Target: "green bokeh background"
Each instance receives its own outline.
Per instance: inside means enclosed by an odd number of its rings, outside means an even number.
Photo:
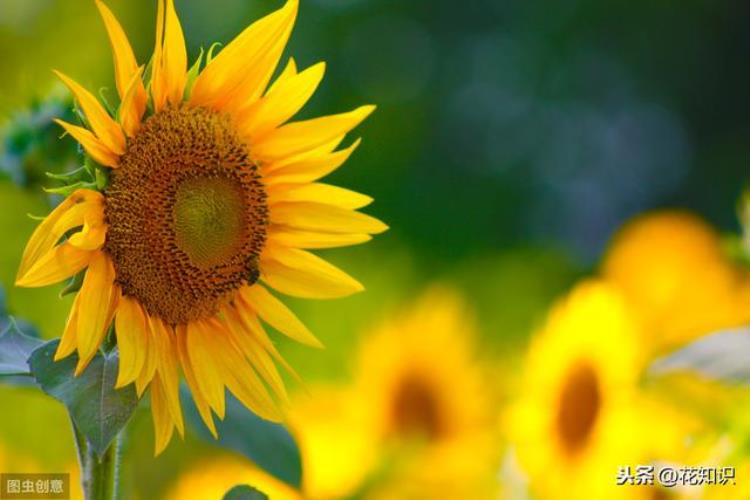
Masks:
[[[302,117],[348,110],[366,102],[379,105],[376,113],[354,132],[365,140],[350,161],[329,182],[371,194],[377,200],[367,211],[387,222],[392,229],[366,246],[321,252],[363,282],[368,292],[336,302],[289,301],[328,348],[320,352],[282,342],[282,349],[306,381],[346,377],[359,334],[408,303],[428,284],[442,281],[462,290],[480,319],[483,355],[516,363],[515,356],[551,301],[582,275],[594,269],[608,239],[620,224],[638,212],[669,205],[696,210],[724,230],[736,231],[735,208],[750,157],[750,74],[746,60],[750,49],[750,3],[739,0],[637,1],[478,0],[461,3],[445,0],[304,0],[288,51],[302,68],[324,59],[328,63],[326,78]],[[0,0],[0,125],[18,117],[18,113],[57,87],[50,69],[60,69],[89,88],[114,88],[109,44],[92,0]],[[12,284],[22,249],[36,222],[25,215],[47,213],[50,201],[37,184],[24,186],[0,181],[0,276],[13,314],[33,322],[45,338],[59,336],[71,301],[58,299],[59,288],[17,290]],[[44,468],[70,467],[74,455],[62,406],[34,392],[0,387],[0,444],[14,454],[34,460]],[[281,6],[280,0],[176,0],[192,60],[214,41],[227,42],[253,20]],[[140,62],[151,57],[156,2],[152,0],[112,0],[108,3],[124,25]],[[192,458],[212,451],[190,440],[174,444],[158,464],[162,471],[177,471]],[[137,467],[125,472],[146,474],[152,461],[150,423],[138,416]],[[145,476],[153,494],[166,486],[170,473]]]

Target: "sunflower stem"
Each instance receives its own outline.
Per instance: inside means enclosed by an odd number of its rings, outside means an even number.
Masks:
[[[118,495],[120,451],[121,438],[120,434],[104,453],[99,456],[92,447],[88,445],[86,439],[73,423],[76,445],[79,452],[79,463],[81,467],[82,486],[86,500],[116,500]]]

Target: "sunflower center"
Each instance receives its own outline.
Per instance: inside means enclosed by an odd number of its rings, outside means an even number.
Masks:
[[[444,426],[440,410],[440,406],[437,396],[427,382],[416,376],[407,376],[397,388],[393,402],[392,411],[393,432],[398,435],[407,436],[412,435],[426,437],[433,442],[443,434]]]
[[[595,426],[601,406],[601,396],[599,384],[596,373],[591,365],[586,363],[575,366],[569,373],[564,383],[560,397],[556,423],[563,448],[572,455],[584,448]]]
[[[228,116],[202,108],[168,108],[148,118],[128,144],[118,169],[113,170],[107,190],[105,214],[109,227],[105,249],[113,259],[118,283],[125,295],[137,299],[148,312],[175,326],[214,315],[221,303],[230,299],[234,291],[247,283],[253,283],[259,276],[258,259],[266,238],[267,212],[266,195],[256,166],[251,160],[245,144],[237,135]]]

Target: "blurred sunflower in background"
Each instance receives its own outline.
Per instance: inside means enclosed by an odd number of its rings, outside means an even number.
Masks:
[[[637,322],[632,318],[625,300],[616,289],[600,281],[588,281],[579,285],[564,299],[552,309],[544,326],[532,340],[528,353],[518,402],[509,410],[509,439],[531,484],[531,489],[542,498],[619,498],[629,493],[627,489],[617,487],[615,480],[619,466],[636,463],[641,456],[642,428],[636,410],[636,386],[644,362],[637,348]]]
[[[305,473],[305,492],[311,498],[340,498],[353,495],[365,498],[491,498],[496,492],[497,445],[493,428],[491,389],[484,384],[485,374],[475,352],[476,333],[471,313],[461,297],[448,287],[433,287],[405,312],[365,335],[359,349],[353,380],[350,384],[339,387],[318,386],[302,399],[291,422],[302,451]]]
[[[174,431],[185,432],[177,387],[182,370],[205,424],[216,435],[212,413],[224,418],[226,387],[251,410],[265,418],[278,421],[287,396],[275,363],[287,366],[258,319],[296,340],[316,347],[320,343],[268,288],[296,297],[329,298],[345,296],[362,290],[360,283],[307,250],[364,243],[387,226],[357,210],[373,201],[367,196],[315,181],[339,167],[352,153],[360,141],[337,151],[345,136],[375,109],[367,105],[350,112],[287,124],[312,95],[323,77],[322,62],[300,72],[292,59],[269,87],[298,12],[298,0],[289,0],[284,7],[253,24],[203,66],[201,56],[188,71],[185,43],[173,0],[158,1],[155,50],[147,71],[139,67],[121,26],[104,3],[97,2],[112,45],[120,106],[112,113],[74,80],[57,73],[73,94],[83,115],[84,127],[58,121],[97,165],[87,168],[93,178],[73,185],[72,193],[38,226],[26,247],[17,277],[17,286],[42,287],[76,276],[80,285],[55,359],[79,353],[78,374],[86,368],[114,322],[120,361],[118,388],[134,382],[139,395],[150,385],[157,453],[166,447]]]
[[[654,354],[659,354],[702,335],[718,330],[750,323],[750,281],[746,270],[730,259],[716,230],[699,217],[688,212],[672,210],[643,214],[622,227],[614,238],[602,264],[602,276],[621,289],[644,324],[644,336],[640,339],[642,347]]]

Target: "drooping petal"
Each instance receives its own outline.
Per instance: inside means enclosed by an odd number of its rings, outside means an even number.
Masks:
[[[388,226],[371,216],[355,211],[321,203],[307,202],[285,202],[276,204],[271,208],[270,219],[272,223],[299,229],[335,233],[357,233],[378,234],[387,230]]]
[[[77,331],[79,362],[76,368],[76,375],[80,374],[86,367],[98,350],[113,319],[120,296],[120,288],[114,283],[115,277],[115,272],[113,264],[109,257],[103,252],[96,252],[91,261],[79,293],[80,297],[80,312],[77,323]]]
[[[134,115],[140,118],[145,110],[147,98],[145,88],[139,74],[137,79],[133,78],[139,71],[133,50],[123,29],[109,8],[100,0],[96,0],[96,4],[99,10],[107,31],[112,50],[115,70],[115,81],[118,92],[123,104],[127,101],[127,105],[121,105],[120,116],[129,116],[128,127],[125,120],[121,121],[127,133],[129,126],[133,126],[131,120]],[[130,94],[130,98],[125,97]]]
[[[289,123],[276,129],[255,143],[250,143],[254,156],[263,161],[271,161],[306,151],[322,145],[348,132],[357,126],[375,110],[375,106],[367,105],[347,113],[327,116],[301,121]]]
[[[57,246],[38,259],[32,267],[20,278],[16,282],[16,286],[23,287],[43,287],[56,283],[73,276],[88,266],[97,251],[81,250],[67,243]]]
[[[101,165],[113,168],[117,168],[119,164],[119,156],[115,153],[101,141],[91,132],[84,128],[70,124],[58,119],[53,120],[59,125],[78,142],[95,161]]]
[[[252,24],[239,35],[210,62],[196,80],[190,100],[191,104],[197,106],[229,107],[231,101],[249,105],[262,94],[275,68],[292,29],[298,8],[298,0],[288,0],[284,7]]]
[[[312,202],[333,205],[345,209],[355,210],[368,205],[374,201],[372,197],[348,189],[321,183],[302,183],[300,184],[274,184],[267,187],[268,203],[271,205],[282,202]]]
[[[276,404],[259,378],[248,362],[231,342],[226,342],[226,334],[224,325],[215,320],[207,321],[214,335],[204,337],[204,347],[208,350],[209,356],[222,361],[214,365],[229,390],[247,407],[260,416],[273,421],[279,421],[281,417]]]
[[[58,361],[72,354],[77,349],[77,337],[76,333],[77,327],[79,310],[80,294],[76,294],[59,344],[54,357],[54,361]]]
[[[56,75],[65,83],[74,95],[85,115],[92,130],[98,139],[113,153],[117,155],[123,155],[125,147],[125,137],[120,126],[107,112],[93,95],[76,82],[60,72],[55,71]]]
[[[351,155],[361,142],[358,138],[352,145],[342,150],[330,153],[304,158],[292,163],[283,163],[279,162],[271,164],[262,168],[264,175],[264,181],[266,185],[273,185],[283,183],[292,183],[313,182],[325,176],[339,168],[342,164],[346,162]]]
[[[201,391],[188,356],[186,343],[187,339],[187,328],[183,325],[178,325],[176,329],[176,341],[180,363],[195,404],[202,419],[215,439],[218,439],[218,435],[212,415],[210,407],[205,397]]]
[[[287,295],[306,298],[336,298],[350,295],[361,291],[365,288],[356,280],[336,267],[320,258],[304,250],[275,247],[270,252],[267,245],[266,251],[261,255],[261,278],[270,286]]]
[[[173,435],[175,424],[169,411],[167,397],[162,383],[158,375],[153,378],[151,385],[151,406],[154,424],[155,440],[155,456],[158,456],[168,445]]]
[[[242,322],[243,328],[237,331],[248,335],[268,352],[274,360],[278,363],[290,374],[297,380],[301,382],[301,378],[291,366],[281,355],[278,351],[260,322],[255,312],[243,302],[238,302],[234,309],[237,314],[238,319]]]
[[[251,333],[245,331],[246,328],[234,306],[228,305],[223,310],[224,322],[230,339],[244,356],[248,359],[252,366],[271,389],[274,394],[282,400],[285,404],[288,403],[288,396],[282,379],[273,361],[267,352],[259,342],[253,337]]]
[[[317,347],[322,347],[321,343],[297,317],[294,313],[290,310],[278,299],[269,292],[266,288],[259,284],[243,287],[239,293],[239,297],[250,307],[267,323],[280,332],[301,343]]]
[[[211,337],[217,334],[206,321],[195,321],[188,324],[187,329],[187,354],[200,391],[205,397],[212,409],[216,412],[220,419],[223,419],[225,411],[225,402],[224,381],[220,373],[221,360],[214,360],[209,344]]]
[[[149,314],[144,310],[145,328],[144,342],[142,347],[144,359],[143,365],[140,372],[135,380],[136,390],[139,398],[152,381],[156,373],[158,358],[156,342],[152,330]]]
[[[121,388],[133,382],[141,371],[146,360],[147,330],[144,314],[138,302],[124,295],[120,300],[115,320],[115,329],[119,354],[119,370],[116,388]]]
[[[179,374],[173,330],[157,318],[151,317],[152,332],[154,336],[157,353],[157,368],[169,411],[180,435],[184,436],[184,424],[180,402],[179,393]]]
[[[84,189],[80,189],[71,194],[52,211],[37,227],[30,238],[25,248],[19,268],[17,279],[22,278],[36,262],[40,258],[55,246],[64,233],[80,224],[85,215],[92,215],[89,210],[77,213],[73,218],[69,217],[69,212],[78,205],[86,205],[92,211],[97,208],[103,218],[103,197],[100,192]],[[60,223],[64,219],[68,219],[68,223]]]
[[[266,95],[251,107],[240,120],[239,130],[241,135],[251,142],[281,125],[293,117],[307,102],[314,93],[323,77],[325,69],[325,63],[319,63],[294,76],[275,83]]]
[[[268,227],[267,234],[268,241],[272,244],[293,248],[310,249],[321,249],[348,246],[364,243],[373,239],[371,235],[363,233],[328,233],[309,231],[279,226],[272,226]]]

